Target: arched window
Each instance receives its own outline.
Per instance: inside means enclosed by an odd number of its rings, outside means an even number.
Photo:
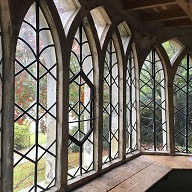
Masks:
[[[28,11],[21,26],[19,37],[17,42],[15,64],[15,113],[14,136],[14,191],[24,190],[27,191],[43,191],[55,185],[56,153],[56,130],[57,126],[56,122],[57,116],[57,65],[55,49],[51,31],[44,15],[37,0],[37,2],[32,5]]]
[[[134,58],[132,50],[129,53],[128,61],[126,71],[126,152],[127,154],[137,150],[137,135],[136,116],[136,82],[135,71]]]
[[[167,143],[166,136],[166,130],[165,107],[165,81],[163,67],[160,59],[155,49],[153,49],[147,57],[142,67],[140,75],[140,118],[141,140],[141,148],[145,150],[152,150],[157,151],[166,150]]]
[[[93,160],[93,127],[94,123],[93,117],[94,105],[93,101],[94,97],[93,66],[92,55],[90,48],[90,46],[86,32],[86,28],[82,27],[84,22],[82,22],[78,29],[74,38],[71,52],[70,65],[69,93],[69,133],[68,156],[68,178],[70,179],[94,169]],[[84,21],[87,19],[85,17]]]
[[[118,25],[118,29],[121,37],[122,46],[124,51],[124,54],[128,56],[126,68],[126,154],[132,153],[133,151],[137,150],[137,135],[136,116],[136,86],[135,67],[135,59],[133,53],[133,46],[131,50],[128,51],[127,52],[131,37],[131,32],[126,22],[123,22]]]
[[[118,64],[116,52],[113,39],[112,38],[109,42],[106,52],[104,66],[103,87],[103,163],[110,162],[115,159],[119,156],[118,145],[119,147],[118,138],[119,131],[118,126],[119,120],[118,113],[119,115],[118,108],[119,104],[118,102],[119,100],[118,95],[119,87],[118,68]]]
[[[192,78],[192,61],[191,57],[188,53],[181,62],[178,67],[174,80],[173,92],[174,104],[174,116],[175,138],[175,150],[176,152],[187,153],[192,153],[192,93],[192,86],[191,82]]]

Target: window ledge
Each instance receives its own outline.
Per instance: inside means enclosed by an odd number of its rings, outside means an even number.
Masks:
[[[119,191],[124,192],[128,191],[135,192],[143,192],[151,187],[163,177],[168,174],[171,170],[176,169],[192,169],[192,159],[187,156],[172,156],[150,155],[142,155],[104,174],[100,177],[79,188],[74,191],[77,192],[86,192],[94,190],[97,191],[106,191],[115,192]]]

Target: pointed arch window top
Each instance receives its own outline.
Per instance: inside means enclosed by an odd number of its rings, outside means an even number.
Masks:
[[[69,30],[69,28],[71,24],[77,13],[81,7],[81,5],[78,0],[54,0],[55,5],[59,14],[62,24],[63,24],[63,26],[64,30],[65,28],[65,33],[67,34]]]
[[[165,92],[165,80],[163,68],[161,61],[155,49],[153,49],[148,56],[145,61],[142,67],[140,75],[140,108],[141,142],[141,146],[142,150],[163,151],[167,149],[167,139],[166,116]]]
[[[73,43],[71,51],[70,70],[70,78],[73,78],[74,75],[82,71],[84,73],[85,73],[88,78],[92,83],[93,81],[93,66],[92,55],[89,42],[87,36],[86,32],[84,29],[83,24],[81,24],[78,29],[73,41]]]
[[[109,18],[109,17],[106,12],[102,7],[97,7],[99,8],[96,8],[92,10],[91,9],[91,14],[94,21],[95,25],[101,45],[103,42],[103,40],[111,24],[111,22]]]
[[[162,45],[167,53],[169,58],[171,62],[172,63],[173,63],[172,61],[176,58],[179,53],[183,48],[183,45],[180,43],[179,43],[173,39],[172,39],[170,40],[169,40],[163,43]]]
[[[124,53],[126,53],[127,48],[129,44],[131,36],[131,32],[127,24],[125,23],[127,22],[123,22],[119,24],[118,27],[118,28],[121,38],[124,50]]]
[[[54,2],[58,10],[59,14],[61,14],[65,12],[72,11],[73,11],[81,7],[81,5],[78,0],[70,0],[72,1],[64,0],[54,0]]]

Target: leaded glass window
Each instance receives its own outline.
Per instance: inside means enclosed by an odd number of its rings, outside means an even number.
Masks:
[[[15,113],[14,136],[14,191],[24,190],[25,191],[44,191],[55,184],[56,154],[56,121],[57,115],[56,111],[57,105],[56,98],[57,88],[57,65],[55,49],[51,31],[44,15],[37,0],[29,9],[22,23],[17,43],[15,63]]]
[[[190,55],[189,54],[184,57],[184,58],[179,65],[176,72],[174,80],[173,93],[174,109],[174,113],[175,141],[175,150],[176,152],[187,153],[191,153],[192,151],[192,86],[191,82],[192,78],[192,60]]]
[[[105,58],[104,66],[103,87],[103,163],[111,162],[113,160],[117,158],[119,154],[118,149],[118,136],[119,132],[118,125],[118,113],[119,115],[118,108],[119,105],[118,100],[118,90],[119,86],[118,69],[118,64],[117,57],[113,40],[111,39],[108,45]]]
[[[137,150],[137,135],[136,116],[136,83],[135,72],[134,59],[132,51],[130,51],[127,65],[126,78],[126,152],[127,154]]]
[[[83,175],[85,173],[90,171],[94,169],[93,160],[93,146],[94,148],[93,139],[93,127],[94,95],[93,72],[93,68],[92,57],[89,42],[84,28],[82,23],[79,27],[74,38],[72,47],[71,51],[70,66],[69,93],[69,131],[68,154],[68,179],[74,178],[79,175]]]
[[[163,68],[161,61],[155,49],[153,49],[147,57],[142,67],[140,75],[140,118],[141,140],[141,148],[145,150],[152,150],[157,151],[166,150],[167,143],[166,136],[166,130],[165,107],[165,80]]]

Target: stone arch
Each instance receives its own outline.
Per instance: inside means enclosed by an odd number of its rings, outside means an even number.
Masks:
[[[122,42],[124,52],[126,55],[126,53],[128,49],[128,47],[130,43],[132,36],[131,30],[130,29],[125,21],[121,22],[118,26],[118,30],[120,34]]]
[[[111,22],[109,18],[109,17],[104,9],[105,8],[99,7],[95,8],[91,10],[91,14],[94,22],[95,24],[99,39],[100,39],[101,46],[102,46],[104,41],[105,41],[105,37],[108,31],[111,24]]]
[[[81,5],[78,0],[66,1],[68,0],[54,0],[55,5],[59,14],[63,27],[66,35],[66,37],[68,33],[71,25],[74,19],[79,11],[81,7]]]

